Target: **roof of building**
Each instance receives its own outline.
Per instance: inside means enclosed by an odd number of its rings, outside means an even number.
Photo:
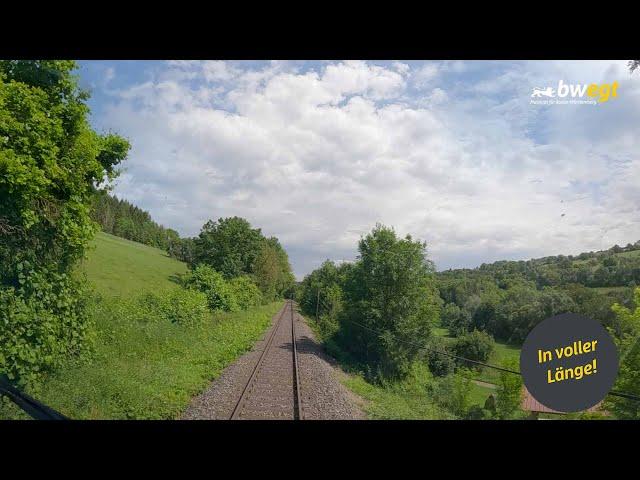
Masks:
[[[541,413],[547,413],[558,414],[562,415],[567,413],[565,412],[560,412],[545,406],[536,400],[527,389],[526,386],[523,386],[523,393],[521,406],[522,410],[527,411]],[[599,410],[602,402],[599,403],[585,411],[592,412]]]

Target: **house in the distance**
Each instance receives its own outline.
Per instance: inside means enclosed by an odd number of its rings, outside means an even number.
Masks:
[[[554,410],[543,405],[534,398],[523,384],[523,391],[521,407],[522,410],[530,413],[529,418],[535,420],[539,419],[541,413],[557,415],[566,415],[566,413]],[[594,412],[598,411],[607,416],[607,412],[601,410],[601,406],[602,402],[599,403],[585,411]]]

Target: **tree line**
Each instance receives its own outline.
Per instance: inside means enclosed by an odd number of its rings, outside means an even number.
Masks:
[[[179,243],[180,237],[177,231],[155,223],[148,212],[123,199],[119,199],[105,191],[96,189],[92,199],[91,210],[91,218],[98,223],[103,231],[110,234],[172,252],[176,250],[175,246]]]
[[[295,282],[287,254],[276,237],[265,237],[259,228],[253,228],[247,220],[236,216],[208,221],[202,228],[198,237],[189,240],[190,257],[186,260],[192,270],[184,282],[187,287],[199,289],[208,296],[210,308],[232,311],[239,307],[246,307],[291,295]]]
[[[336,355],[353,364],[373,381],[381,382],[408,377],[416,364],[425,365],[434,377],[431,396],[448,405],[446,398],[464,398],[465,372],[471,365],[455,356],[486,363],[494,350],[496,338],[519,345],[535,325],[547,317],[570,311],[598,319],[608,328],[620,348],[628,351],[618,384],[635,394],[640,385],[630,386],[637,378],[640,367],[638,360],[640,328],[640,289],[636,289],[634,311],[631,287],[603,292],[574,282],[552,286],[536,282],[535,270],[543,266],[561,271],[575,269],[574,261],[595,260],[608,267],[625,264],[628,258],[618,262],[617,254],[637,250],[638,243],[622,251],[617,248],[576,258],[558,256],[524,262],[499,262],[474,269],[462,269],[436,273],[433,264],[427,257],[425,244],[408,237],[398,238],[393,229],[379,225],[360,240],[356,262],[336,264],[328,260],[302,280],[296,291],[296,297],[303,312],[314,320],[326,347]],[[508,373],[499,376],[498,395],[491,414],[483,408],[454,408],[457,415],[466,418],[513,418],[519,414],[521,380]],[[640,406],[623,399],[614,399],[609,406],[621,418],[639,418]],[[435,326],[447,328],[453,339],[444,339],[432,333]],[[504,364],[507,369],[518,370],[518,365]]]

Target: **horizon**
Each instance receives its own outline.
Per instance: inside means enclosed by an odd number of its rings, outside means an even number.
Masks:
[[[427,242],[428,253],[438,270],[469,268],[501,260],[522,260],[597,251],[638,240],[640,162],[637,156],[639,142],[633,128],[640,116],[640,80],[628,71],[625,61],[412,61],[408,62],[80,61],[80,84],[91,89],[91,122],[97,130],[117,132],[131,140],[132,150],[112,193],[148,211],[156,222],[178,231],[181,236],[196,236],[206,220],[237,215],[247,219],[267,236],[277,236],[288,253],[297,280],[326,260],[355,259],[358,239],[379,222]],[[532,105],[531,90],[557,86],[560,80],[567,84],[615,85],[617,97],[592,105]]]

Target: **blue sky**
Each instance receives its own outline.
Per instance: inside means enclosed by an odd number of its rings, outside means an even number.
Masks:
[[[210,61],[80,61],[81,86],[91,89],[91,122],[100,131],[115,131],[129,138],[133,148],[113,191],[150,212],[155,220],[188,236],[196,235],[207,219],[238,215],[281,239],[299,279],[327,258],[338,261],[354,259],[358,239],[379,221],[427,242],[429,254],[439,269],[478,265],[484,262],[595,250],[640,239],[639,213],[640,149],[637,130],[640,120],[640,74],[630,75],[624,61],[369,61],[321,62],[293,61],[222,62]],[[559,81],[582,84],[619,82],[618,97],[596,105],[531,105],[532,88],[556,87]]]

